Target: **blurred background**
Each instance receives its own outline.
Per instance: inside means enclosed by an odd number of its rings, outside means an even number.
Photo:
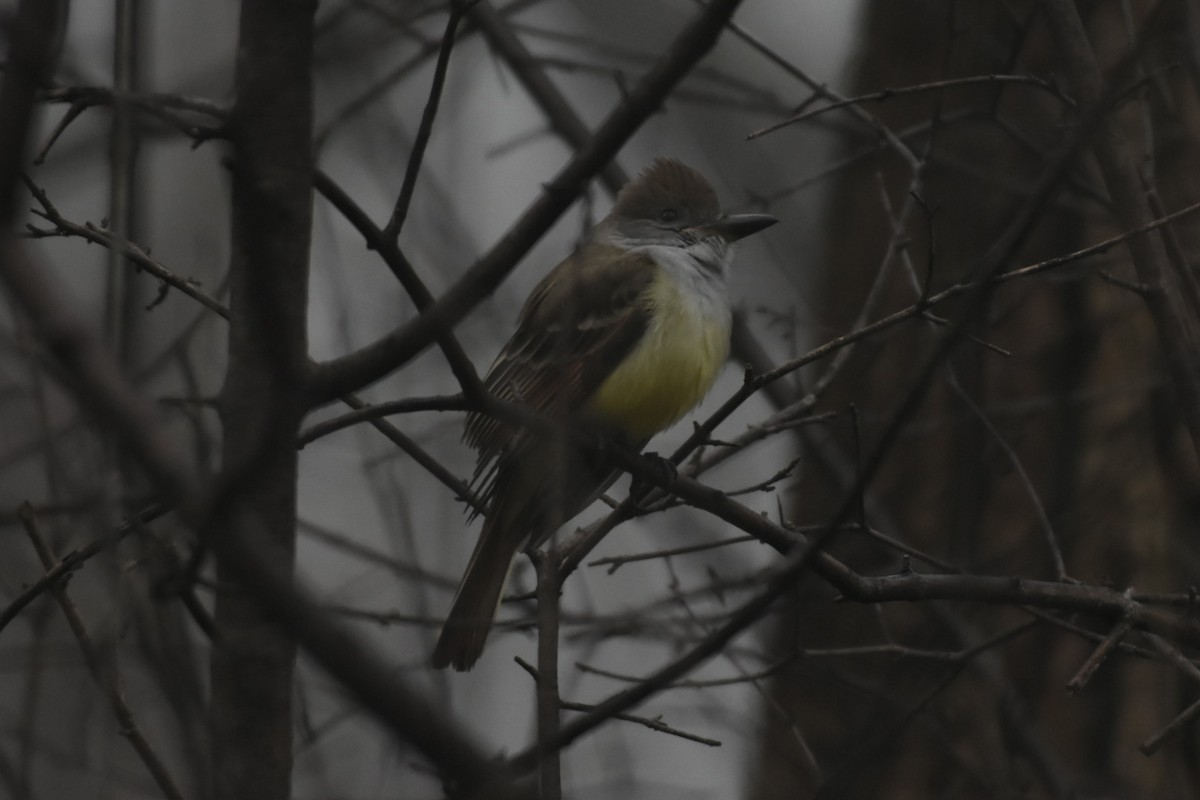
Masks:
[[[1047,188],[1076,111],[1038,2],[752,0],[712,52],[621,151],[615,166],[629,176],[662,154],[683,159],[711,179],[728,210],[771,212],[781,223],[740,245],[732,282],[741,322],[734,356],[706,403],[650,447],[666,455],[742,384],[747,367],[761,372],[979,273],[1024,214],[1037,210],[1000,261],[1010,271],[1120,234],[1094,163],[1075,156]],[[998,286],[973,313],[964,339],[923,384],[916,381],[958,307],[953,300],[817,360],[746,402],[714,437],[739,444],[701,477],[758,511],[798,526],[826,524],[844,504],[860,467],[912,392],[922,391],[863,497],[863,521],[888,541],[857,531],[838,537],[832,549],[860,573],[959,572],[1071,580],[1178,597],[1199,580],[1197,463],[1127,251],[1118,245],[1092,258]],[[719,747],[613,720],[565,752],[565,795],[574,798],[1188,798],[1200,795],[1200,739],[1187,725],[1148,757],[1137,747],[1200,696],[1200,684],[1141,651],[1117,652],[1077,695],[1063,689],[1112,622],[1066,611],[944,601],[871,605],[840,603],[828,584],[808,576],[772,614],[690,678],[636,710]],[[43,103],[29,175],[65,220],[114,230],[222,302],[229,261],[229,177],[208,107],[231,107],[238,3],[95,2],[74,3],[53,90]],[[575,149],[521,76],[534,67],[593,130],[701,7],[686,0],[516,0],[462,26],[401,246],[436,297],[502,237]],[[536,655],[532,601],[507,602],[480,666],[465,675],[432,672],[427,657],[477,533],[455,493],[375,430],[360,425],[313,441],[301,453],[298,572],[325,605],[497,753],[522,751],[535,737],[534,682],[512,659]],[[10,302],[0,313],[0,607],[44,572],[15,512],[29,500],[59,556],[103,539],[152,497],[72,400]],[[396,201],[448,15],[446,3],[328,0],[318,9],[316,163],[382,227]],[[207,638],[167,584],[172,567],[192,557],[190,534],[168,514],[91,559],[68,584],[97,645],[117,666],[140,724],[191,796],[205,796]],[[595,704],[704,636],[760,586],[778,555],[754,542],[577,571],[565,587],[561,696]],[[0,797],[158,797],[92,681],[58,607],[42,596],[0,631]],[[80,236],[41,235],[28,244],[72,290],[66,301],[110,346],[182,447],[210,474],[220,464],[220,426],[212,405],[224,377],[225,324],[209,310]],[[1196,200],[1198,12],[1193,2],[1100,0],[1079,5],[1154,202],[1166,214]],[[441,797],[437,776],[303,656],[297,682],[295,798]],[[315,194],[309,347],[316,360],[347,354],[417,315],[406,293],[335,208]],[[525,295],[611,207],[614,186],[599,178],[499,289],[455,330],[481,373],[508,337]],[[588,560],[720,542],[739,533],[708,514],[679,506],[621,525]],[[391,418],[419,447],[464,480],[474,466],[456,413],[417,413]],[[459,387],[436,348],[361,394],[372,402],[455,393]],[[188,99],[161,115],[88,99],[84,86]],[[749,134],[843,98],[918,86],[922,90],[867,98],[754,138]],[[1170,239],[1184,265],[1195,259],[1194,221],[1173,224]],[[201,560],[193,595],[211,602],[211,569]],[[521,558],[511,592],[532,591],[533,573]],[[533,61],[496,42],[496,29],[514,36]],[[46,233],[57,227],[31,212],[27,221]],[[46,211],[25,189],[20,204]],[[574,525],[603,516],[600,503]],[[345,412],[329,406],[311,424]]]

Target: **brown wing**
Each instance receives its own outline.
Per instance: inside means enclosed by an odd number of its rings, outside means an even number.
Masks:
[[[630,254],[611,246],[590,244],[557,266],[533,291],[519,315],[517,330],[496,359],[485,379],[485,386],[500,399],[524,404],[548,416],[561,418],[579,409],[639,340],[648,326],[649,313],[640,299],[654,277],[653,263],[644,255]],[[483,414],[468,415],[464,440],[480,453],[474,480],[485,500],[489,500],[499,462],[522,444],[522,430]]]

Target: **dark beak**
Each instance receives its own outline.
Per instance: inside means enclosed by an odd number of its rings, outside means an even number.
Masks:
[[[778,222],[777,218],[764,214],[742,214],[738,215],[727,215],[714,222],[696,227],[698,230],[710,235],[717,235],[729,242],[733,242],[762,230]]]

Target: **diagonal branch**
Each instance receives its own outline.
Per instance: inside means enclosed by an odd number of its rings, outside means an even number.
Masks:
[[[374,381],[409,362],[431,344],[440,333],[453,327],[504,280],[517,264],[578,197],[589,180],[605,166],[719,38],[722,29],[739,5],[741,0],[714,0],[690,22],[647,75],[636,85],[567,164],[545,187],[542,193],[504,237],[449,290],[418,318],[351,354],[316,365],[310,390],[309,404],[316,407]]]
[[[554,130],[574,149],[583,148],[589,140],[590,132],[586,124],[555,85],[503,15],[487,0],[480,0],[470,11],[472,21],[477,25],[491,47],[503,57],[522,85],[542,110]],[[600,171],[600,176],[609,192],[615,195],[630,178],[615,162],[610,162]]]
[[[397,239],[405,222],[426,148],[438,110],[457,30],[465,10],[462,2],[456,1],[450,3],[449,16],[439,50],[430,92],[410,154],[401,189],[391,216],[384,230],[385,237],[392,241]]]
[[[329,176],[318,169],[313,174],[314,187],[324,196],[363,237],[368,247],[376,251],[407,292],[418,310],[425,311],[436,301],[399,246],[395,236],[377,227],[368,214]],[[482,395],[483,386],[471,362],[451,330],[438,332],[437,341],[465,396],[474,398]]]
[[[165,764],[144,733],[127,701],[123,682],[113,662],[108,664],[90,634],[75,603],[71,599],[63,583],[58,582],[51,585],[51,592],[61,609],[81,649],[85,663],[96,684],[105,692],[118,722],[121,735],[128,739],[165,797],[171,800],[183,800],[184,796]],[[59,561],[42,535],[38,521],[31,505],[27,501],[21,505],[18,514],[44,568],[48,574],[58,569],[63,562]]]

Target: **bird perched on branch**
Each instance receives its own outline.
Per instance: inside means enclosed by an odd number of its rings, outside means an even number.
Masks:
[[[559,423],[584,426],[624,446],[640,450],[651,436],[676,422],[707,394],[728,355],[732,315],[726,280],[734,242],[776,223],[776,218],[760,214],[722,215],[714,189],[698,172],[675,159],[660,158],[622,189],[610,214],[589,232],[579,248],[543,279],[523,305],[516,331],[489,369],[484,386],[500,400],[522,404]],[[481,655],[515,554],[525,546],[537,546],[602,493],[617,475],[600,454],[567,436],[539,432],[480,413],[471,413],[466,421],[465,441],[479,453],[474,480],[486,507],[483,528],[433,653],[433,666],[469,670]]]

